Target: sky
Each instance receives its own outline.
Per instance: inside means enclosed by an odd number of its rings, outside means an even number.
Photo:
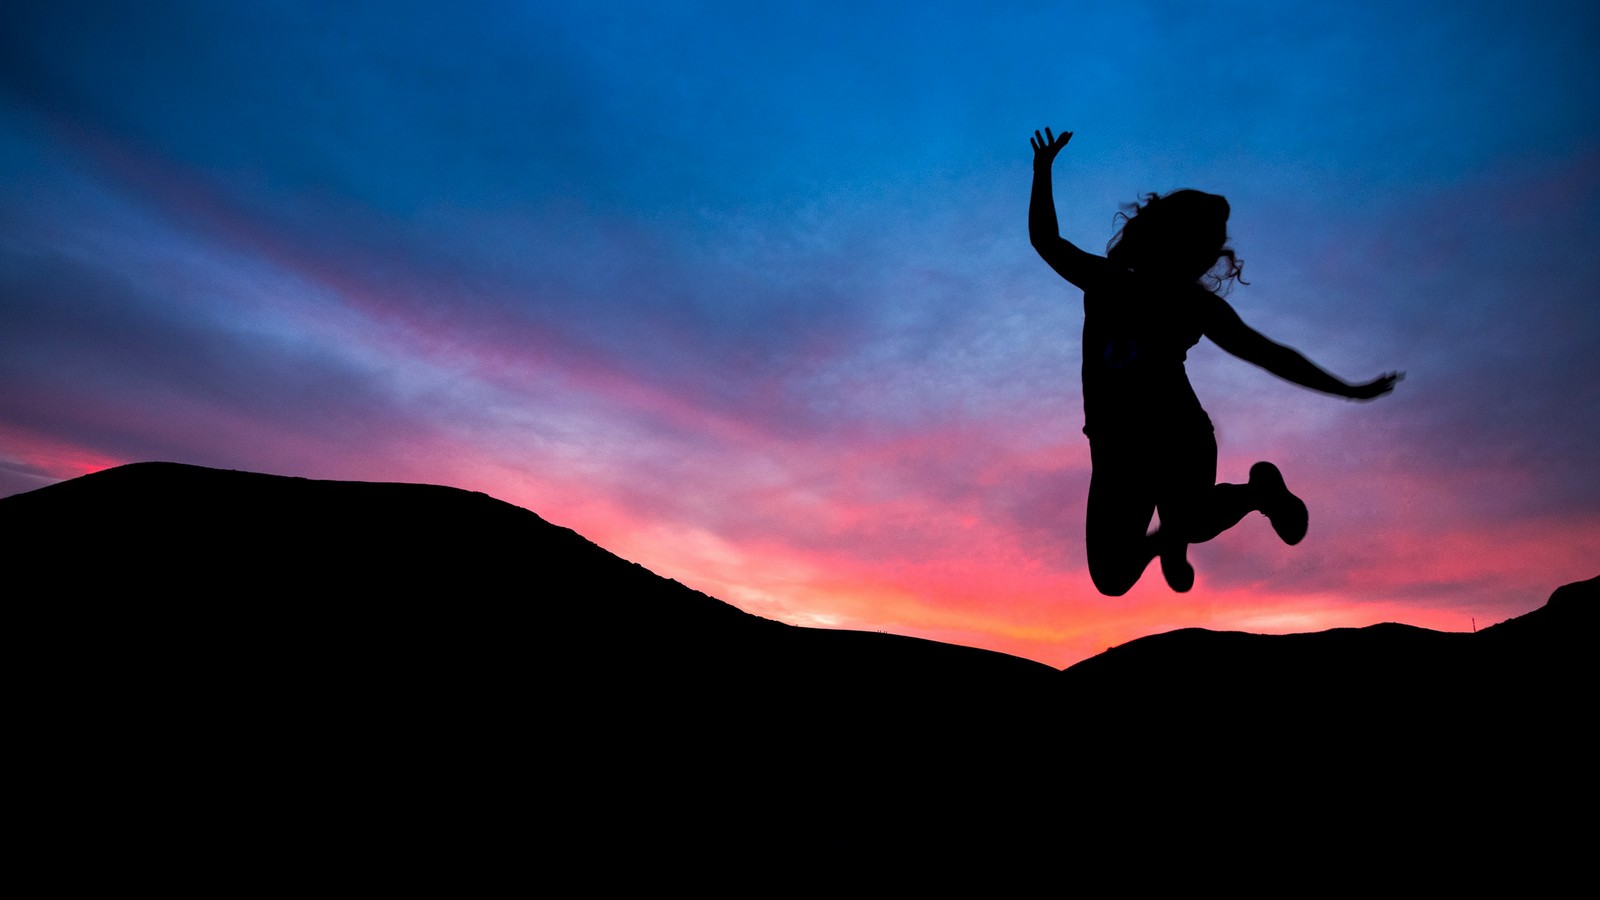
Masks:
[[[0,11],[0,497],[131,461],[160,460],[315,478],[439,483],[479,491],[527,508],[627,558],[755,614],[801,625],[883,631],[999,650],[1062,667],[1142,635],[1186,627],[1283,633],[1389,622],[1464,632],[1537,608],[1556,586],[1600,574],[1600,100],[1600,8],[1585,2],[807,2],[11,2]],[[1285,548],[1259,515],[1191,553],[1196,587],[1175,595],[1154,569],[1125,597],[1100,597],[1087,578],[1082,535],[1089,466],[1078,381],[1082,296],[1038,259],[1026,237],[1032,130],[1047,126],[1076,133],[1054,168],[1063,237],[1102,251],[1122,208],[1144,194],[1192,186],[1230,198],[1230,234],[1249,281],[1227,297],[1247,323],[1350,381],[1406,371],[1393,396],[1358,404],[1292,386],[1203,342],[1190,353],[1189,374],[1218,428],[1221,481],[1242,481],[1254,460],[1274,460],[1312,511],[1306,541]]]

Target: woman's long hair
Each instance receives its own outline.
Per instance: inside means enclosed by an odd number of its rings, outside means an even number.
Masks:
[[[1226,224],[1231,210],[1224,196],[1183,188],[1163,196],[1151,193],[1140,203],[1131,204],[1128,211],[1117,213],[1123,223],[1107,245],[1107,259],[1125,268],[1189,282],[1205,282],[1208,290],[1224,295],[1234,282],[1248,284],[1242,277],[1242,262],[1227,244]]]

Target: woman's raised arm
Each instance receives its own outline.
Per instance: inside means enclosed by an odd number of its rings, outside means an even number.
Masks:
[[[1082,250],[1060,236],[1053,196],[1052,165],[1056,156],[1072,137],[1072,131],[1056,136],[1047,128],[1041,133],[1037,131],[1029,141],[1034,151],[1034,171],[1029,210],[1029,232],[1032,245],[1044,260],[1061,276],[1079,288],[1088,290],[1090,282],[1105,271],[1106,259]]]

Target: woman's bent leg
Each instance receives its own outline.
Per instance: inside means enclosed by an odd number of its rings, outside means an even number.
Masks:
[[[1176,478],[1163,491],[1163,498],[1158,504],[1164,532],[1170,528],[1188,544],[1207,542],[1235,525],[1250,512],[1271,508],[1274,527],[1287,543],[1296,543],[1305,530],[1305,507],[1284,486],[1276,468],[1268,463],[1258,463],[1252,469],[1249,484],[1215,483],[1217,451],[1214,437],[1208,433],[1203,440],[1196,439],[1183,456],[1185,462],[1171,469]]]
[[[1090,576],[1099,592],[1109,596],[1121,596],[1131,589],[1156,554],[1154,539],[1146,534],[1155,509],[1155,494],[1148,463],[1149,448],[1128,443],[1091,442],[1092,474],[1087,508],[1086,547]]]
[[[1214,485],[1206,493],[1197,515],[1188,530],[1188,543],[1203,543],[1212,539],[1234,526],[1247,514],[1255,510],[1253,492],[1245,485],[1224,483]]]
[[[1213,433],[1207,428],[1170,441],[1172,456],[1156,471],[1159,482],[1157,507],[1161,523],[1156,539],[1163,575],[1171,589],[1181,593],[1191,589],[1195,579],[1194,569],[1187,559],[1187,546],[1208,541],[1235,524],[1251,509],[1252,492],[1239,485],[1215,484],[1217,451]]]

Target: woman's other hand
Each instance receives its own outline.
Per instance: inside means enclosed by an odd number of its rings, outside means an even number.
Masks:
[[[1404,372],[1389,372],[1370,382],[1352,386],[1348,395],[1351,399],[1362,400],[1368,400],[1391,393],[1396,383],[1404,378]]]
[[[1042,168],[1048,169],[1059,152],[1071,140],[1073,132],[1064,132],[1058,136],[1052,134],[1051,130],[1047,126],[1041,134],[1037,129],[1029,142],[1034,151],[1034,165],[1036,169]]]

